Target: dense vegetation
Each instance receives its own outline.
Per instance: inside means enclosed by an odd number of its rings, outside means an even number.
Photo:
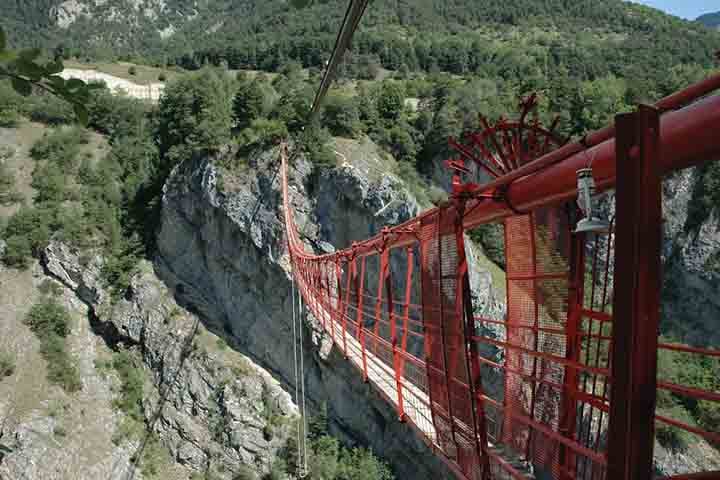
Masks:
[[[357,448],[349,449],[342,446],[339,441],[328,433],[328,421],[326,408],[323,406],[318,416],[311,418],[309,423],[308,438],[309,442],[308,454],[309,480],[393,480],[394,477],[386,464],[376,458],[371,451],[363,448]],[[296,434],[290,436],[281,456],[281,462],[275,465],[266,480],[273,480],[285,478],[284,473],[296,473],[299,463]]]
[[[720,359],[688,353],[665,350],[660,350],[658,357],[658,376],[660,380],[680,385],[688,385],[712,392],[720,392]],[[720,404],[703,400],[697,400],[663,390],[658,390],[657,403],[657,413],[693,426],[697,426],[707,431],[715,432],[720,424]],[[677,428],[658,422],[657,427],[657,439],[667,446],[676,447],[686,447],[694,441],[693,435]]]
[[[430,0],[412,1],[376,0],[370,6],[354,45],[353,58],[347,68],[365,75],[377,66],[400,71],[448,71],[458,74],[477,73],[516,78],[566,70],[570,76],[590,81],[607,73],[657,84],[666,68],[682,63],[709,64],[719,37],[698,24],[686,22],[646,7],[617,0],[598,2],[591,0],[513,0],[499,3],[491,0]],[[122,56],[156,62],[168,61],[188,67],[225,63],[232,68],[248,68],[277,71],[289,60],[301,61],[304,66],[321,68],[331,50],[346,4],[344,0],[311,1],[306,8],[290,9],[286,2],[245,0],[232,2],[217,0],[198,5],[180,1],[169,2],[158,19],[136,13],[129,1],[94,7],[85,1],[92,18],[81,16],[66,30],[50,25],[59,0],[35,0],[27,3],[2,5],[7,26],[20,45],[42,45],[62,55],[94,58]],[[163,40],[159,32],[172,25],[174,33]],[[126,16],[138,19],[130,29]],[[108,13],[114,10],[123,14],[114,19]]]

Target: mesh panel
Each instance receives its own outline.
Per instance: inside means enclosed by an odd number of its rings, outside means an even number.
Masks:
[[[456,211],[451,208],[423,218],[421,225],[423,322],[426,330],[426,360],[428,371],[428,383],[432,414],[440,447],[448,457],[456,461],[463,473],[469,478],[480,478],[480,464],[478,456],[478,442],[474,414],[473,400],[469,384],[465,331],[462,286],[458,284],[458,242],[455,231]]]
[[[505,409],[502,442],[520,457],[532,462],[535,467],[559,479],[558,442],[542,433],[545,429],[558,433],[560,427],[562,386],[564,381],[567,334],[569,231],[563,212],[558,209],[549,209],[509,218],[505,221],[508,301],[507,328],[507,345],[505,363]],[[523,417],[530,421],[519,421]]]

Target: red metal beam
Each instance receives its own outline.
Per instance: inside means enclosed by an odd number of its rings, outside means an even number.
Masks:
[[[624,273],[615,277],[614,316],[611,352],[612,400],[610,404],[608,456],[608,478],[615,480],[651,480],[653,475],[654,418],[650,413],[655,411],[658,331],[660,303],[661,273],[660,251],[662,234],[661,179],[658,165],[654,161],[659,155],[659,112],[656,108],[641,106],[636,113],[618,115],[616,119],[617,141],[616,230],[615,271]]]
[[[560,203],[576,197],[576,171],[587,166],[589,159],[594,159],[592,166],[598,192],[613,187],[616,179],[615,160],[615,139],[609,139],[586,151],[582,151],[528,177],[521,178],[507,184],[507,200],[517,210],[527,211],[536,208]],[[660,155],[652,160],[657,166],[661,175],[684,168],[720,158],[720,136],[716,133],[720,125],[720,96],[714,96],[687,108],[663,115],[660,125]],[[476,200],[474,210],[471,202],[467,209],[472,212],[465,218],[465,229],[515,214],[505,203]],[[540,162],[547,157],[553,156],[554,152],[536,161]]]

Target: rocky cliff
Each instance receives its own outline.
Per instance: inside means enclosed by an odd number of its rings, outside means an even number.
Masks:
[[[165,186],[157,263],[159,274],[189,308],[197,310],[208,325],[269,370],[286,385],[292,384],[293,373],[290,314],[290,274],[283,229],[279,180],[274,175],[274,154],[267,154],[247,165],[240,176],[221,173],[211,159],[198,159],[178,166]],[[447,470],[406,424],[397,422],[395,411],[364,383],[338,350],[325,343],[321,333],[316,330],[306,332],[315,339],[315,345],[305,350],[306,379],[311,407],[315,409],[327,403],[332,432],[347,442],[371,446],[374,452],[391,461],[398,478],[451,478]],[[291,170],[291,194],[298,227],[308,247],[318,252],[329,251],[377,233],[382,226],[395,224],[417,214],[418,206],[396,177],[387,175],[372,182],[349,164],[314,175],[310,164],[299,158]],[[474,291],[480,305],[490,311],[500,311],[502,306],[495,297],[490,274],[476,270],[473,275]],[[380,216],[374,215],[389,204]]]
[[[25,478],[39,479],[152,478],[187,479],[192,473],[218,475],[212,478],[233,478],[245,469],[261,474],[269,472],[292,429],[297,410],[277,380],[247,357],[237,352],[202,327],[198,317],[179,307],[167,287],[156,277],[150,264],[143,263],[123,298],[112,298],[100,278],[103,257],[87,255],[58,242],[52,242],[43,254],[44,273],[63,285],[63,301],[80,317],[73,329],[75,352],[80,360],[82,391],[72,398],[57,391],[49,407],[38,406],[32,415],[15,415],[22,401],[0,406],[3,422],[0,439],[6,450],[0,463],[0,478],[10,480]],[[116,375],[102,368],[112,349],[122,348],[133,350],[141,357],[146,380],[142,398],[145,429],[133,435],[123,431],[123,414],[117,409],[118,384]],[[36,270],[37,283],[44,276]]]

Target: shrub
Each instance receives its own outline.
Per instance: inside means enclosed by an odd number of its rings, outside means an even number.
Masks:
[[[33,207],[21,207],[8,221],[5,231],[7,246],[3,260],[6,265],[21,268],[27,267],[30,255],[37,255],[48,243],[51,232],[51,228],[55,228],[55,211],[49,208]]]
[[[12,236],[7,238],[6,243],[6,247],[2,261],[8,266],[20,269],[26,269],[29,265],[29,260],[32,254],[32,250],[25,237],[19,236]]]
[[[135,421],[142,422],[144,418],[142,405],[144,381],[143,377],[143,373],[136,356],[131,352],[127,350],[122,350],[114,355],[112,364],[118,375],[121,382],[120,393],[120,397],[114,401],[114,405]]]
[[[131,75],[135,76],[137,74],[137,70],[135,66],[130,66],[128,69],[128,74]]]
[[[55,281],[47,278],[42,281],[38,287],[39,291],[43,294],[57,297],[62,294],[63,290],[61,286]]]
[[[329,133],[326,129],[320,127],[315,124],[308,127],[303,133],[301,139],[301,143],[304,153],[313,164],[317,167],[323,167],[335,165],[336,159],[334,152],[330,149],[328,145],[331,139]]]
[[[323,117],[323,122],[328,128],[333,135],[354,138],[358,136],[361,131],[362,127],[360,120],[360,115],[359,104],[357,98],[339,94],[333,94],[327,98],[324,108]]]
[[[421,205],[426,206],[431,203],[431,201],[428,195],[428,187],[426,183],[415,168],[410,162],[402,161],[398,161],[396,168],[396,174],[402,179],[409,190]]]
[[[481,225],[469,232],[469,236],[473,241],[481,246],[487,257],[497,265],[504,268],[505,266],[504,232],[502,224],[498,223],[491,223]]]
[[[14,176],[3,161],[2,154],[0,154],[0,204],[11,204],[22,200],[22,196],[15,190],[15,180]]]
[[[281,122],[277,120],[270,120],[263,118],[259,118],[252,121],[249,127],[245,128],[241,133],[238,140],[241,145],[248,147],[262,148],[279,143],[288,134],[286,126]]]
[[[233,480],[257,480],[257,476],[255,472],[249,467],[245,465],[241,465],[238,469],[233,477]]]
[[[12,375],[15,371],[16,366],[15,363],[15,358],[9,353],[4,351],[0,351],[0,381],[4,378]]]
[[[656,422],[655,434],[657,439],[660,444],[667,448],[681,450],[685,450],[692,440],[692,434],[671,425],[666,424],[662,422]],[[677,420],[690,425],[694,425],[694,421],[690,417],[687,411],[681,406],[677,405],[668,409],[658,409],[658,414]]]
[[[31,185],[36,191],[34,199],[36,203],[50,202],[51,205],[58,205],[69,198],[70,193],[67,187],[67,182],[65,176],[58,166],[47,164],[34,169]]]
[[[15,127],[19,119],[19,109],[23,102],[22,97],[14,91],[9,82],[2,80],[4,81],[0,81],[0,127]]]
[[[167,78],[165,74],[164,73],[160,73],[158,76],[158,80],[161,82],[165,82]]]
[[[143,454],[141,460],[141,468],[144,478],[151,478],[161,473],[162,468],[170,462],[170,455],[168,451],[160,441],[157,435],[151,433],[143,451]]]
[[[47,94],[33,97],[33,100],[26,103],[27,113],[31,120],[51,125],[69,124],[73,122],[75,117],[72,107],[69,103],[53,95]]]
[[[20,120],[20,116],[17,110],[12,107],[8,107],[4,108],[0,107],[0,127],[11,128],[16,127]]]
[[[36,160],[46,160],[63,168],[64,169],[75,168],[80,144],[88,143],[88,136],[87,131],[79,127],[73,127],[71,128],[56,128],[45,134],[32,148],[30,152],[32,157]]]
[[[70,331],[70,316],[66,309],[53,298],[47,297],[32,306],[26,317],[25,322],[40,340],[41,346],[41,353],[47,362],[47,376],[51,382],[59,385],[68,392],[74,392],[80,390],[82,386],[77,367],[67,351],[65,339]]]

